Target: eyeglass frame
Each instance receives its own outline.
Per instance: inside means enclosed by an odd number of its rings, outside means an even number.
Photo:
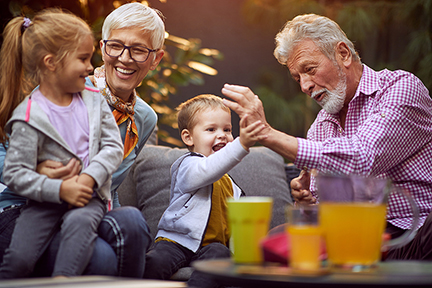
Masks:
[[[120,57],[124,52],[127,49],[129,53],[130,58],[136,62],[139,63],[143,63],[147,61],[149,57],[150,53],[159,51],[161,49],[151,49],[141,45],[134,45],[128,46],[121,42],[117,40],[103,40],[104,46],[104,50],[107,55],[111,57],[116,58]],[[111,56],[106,50],[107,42],[109,42],[110,41],[115,42],[119,44],[123,45],[123,49],[119,55],[117,56]],[[130,49],[136,47],[141,47],[149,51],[146,59],[143,61],[139,61],[134,59],[133,57]]]

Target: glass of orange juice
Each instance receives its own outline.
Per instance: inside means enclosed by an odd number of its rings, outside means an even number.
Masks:
[[[286,229],[290,239],[291,246],[289,258],[289,264],[292,269],[297,270],[319,270],[321,266],[320,254],[321,250],[321,230],[318,219],[318,205],[312,205],[310,206],[302,205],[300,206],[291,206],[287,208],[287,220],[288,224]]]
[[[387,202],[391,193],[399,194],[410,202],[413,213],[413,227],[417,227],[418,219],[418,210],[412,199],[406,191],[397,188],[387,179],[349,175],[340,175],[318,174],[317,179],[319,202],[319,217],[326,245],[327,259],[331,267],[336,268],[350,269],[352,271],[361,271],[374,268],[381,258],[381,253],[383,246],[382,240],[386,225]],[[402,236],[385,243],[385,247],[399,247],[406,244],[415,230],[407,231],[406,238]]]
[[[330,202],[322,202],[320,205],[320,218],[325,235],[328,259],[331,265],[339,267],[370,267],[374,265],[379,261],[381,256],[382,236],[386,224],[386,205],[371,203],[352,203]]]

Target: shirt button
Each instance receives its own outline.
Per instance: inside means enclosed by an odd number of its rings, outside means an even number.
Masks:
[[[342,133],[342,128],[338,128],[339,133]]]
[[[385,118],[385,113],[381,113],[381,117],[384,118]]]

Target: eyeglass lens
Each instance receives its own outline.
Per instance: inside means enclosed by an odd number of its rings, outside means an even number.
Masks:
[[[125,49],[129,50],[129,54],[131,58],[137,62],[145,62],[149,56],[151,50],[143,46],[133,45],[135,46],[126,46],[123,44],[119,42],[111,40],[109,40],[105,42],[105,51],[109,56],[114,57],[118,57],[123,54]]]

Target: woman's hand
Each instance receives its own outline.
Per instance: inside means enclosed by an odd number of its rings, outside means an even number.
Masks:
[[[59,162],[51,160],[47,160],[41,163],[37,166],[36,172],[40,174],[45,175],[52,179],[60,179],[65,180],[70,178],[78,174],[81,169],[80,163],[76,158],[72,158],[66,166]]]

